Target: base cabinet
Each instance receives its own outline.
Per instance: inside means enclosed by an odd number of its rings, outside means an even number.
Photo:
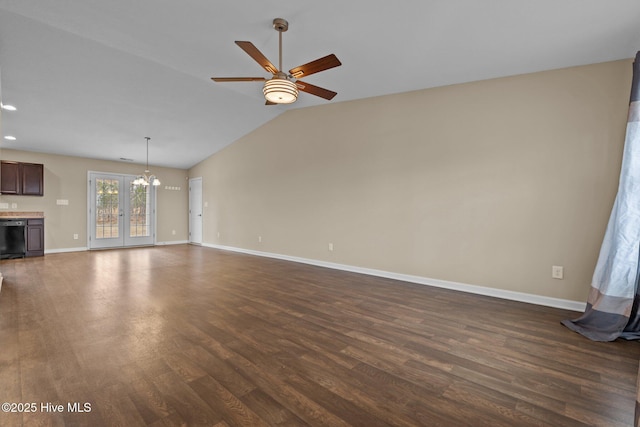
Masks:
[[[40,256],[44,256],[44,219],[28,219],[26,227],[26,252],[25,256],[29,257]]]

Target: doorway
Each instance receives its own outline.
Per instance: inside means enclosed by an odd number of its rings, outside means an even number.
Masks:
[[[151,245],[155,244],[155,186],[134,185],[135,176],[118,174],[89,172],[89,249],[98,249],[118,247],[139,246]]]
[[[202,244],[203,226],[203,219],[202,212],[203,214],[202,197],[202,177],[197,178],[193,178],[189,180],[189,243],[196,244]]]

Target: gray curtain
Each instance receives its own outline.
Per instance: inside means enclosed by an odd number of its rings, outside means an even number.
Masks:
[[[626,136],[618,190],[594,273],[585,311],[582,316],[574,320],[561,321],[565,326],[595,341],[612,341],[618,338],[633,339],[640,339],[640,317],[638,313],[639,296],[640,222],[640,52],[637,52],[633,67],[633,76]]]

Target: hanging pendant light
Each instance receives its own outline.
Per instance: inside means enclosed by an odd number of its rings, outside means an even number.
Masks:
[[[146,168],[144,174],[137,176],[133,183],[134,185],[139,186],[150,186],[148,185],[158,186],[161,184],[160,180],[154,175],[150,173],[148,162],[149,143],[150,137],[145,137],[146,141],[147,149]]]

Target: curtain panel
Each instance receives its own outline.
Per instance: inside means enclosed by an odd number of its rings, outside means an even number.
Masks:
[[[563,320],[562,324],[594,341],[612,341],[618,338],[631,339],[640,339],[640,318],[638,311],[639,296],[638,289],[640,242],[640,52],[637,52],[633,67],[633,76],[625,143],[618,190],[594,272],[586,309],[583,315],[574,320]]]

